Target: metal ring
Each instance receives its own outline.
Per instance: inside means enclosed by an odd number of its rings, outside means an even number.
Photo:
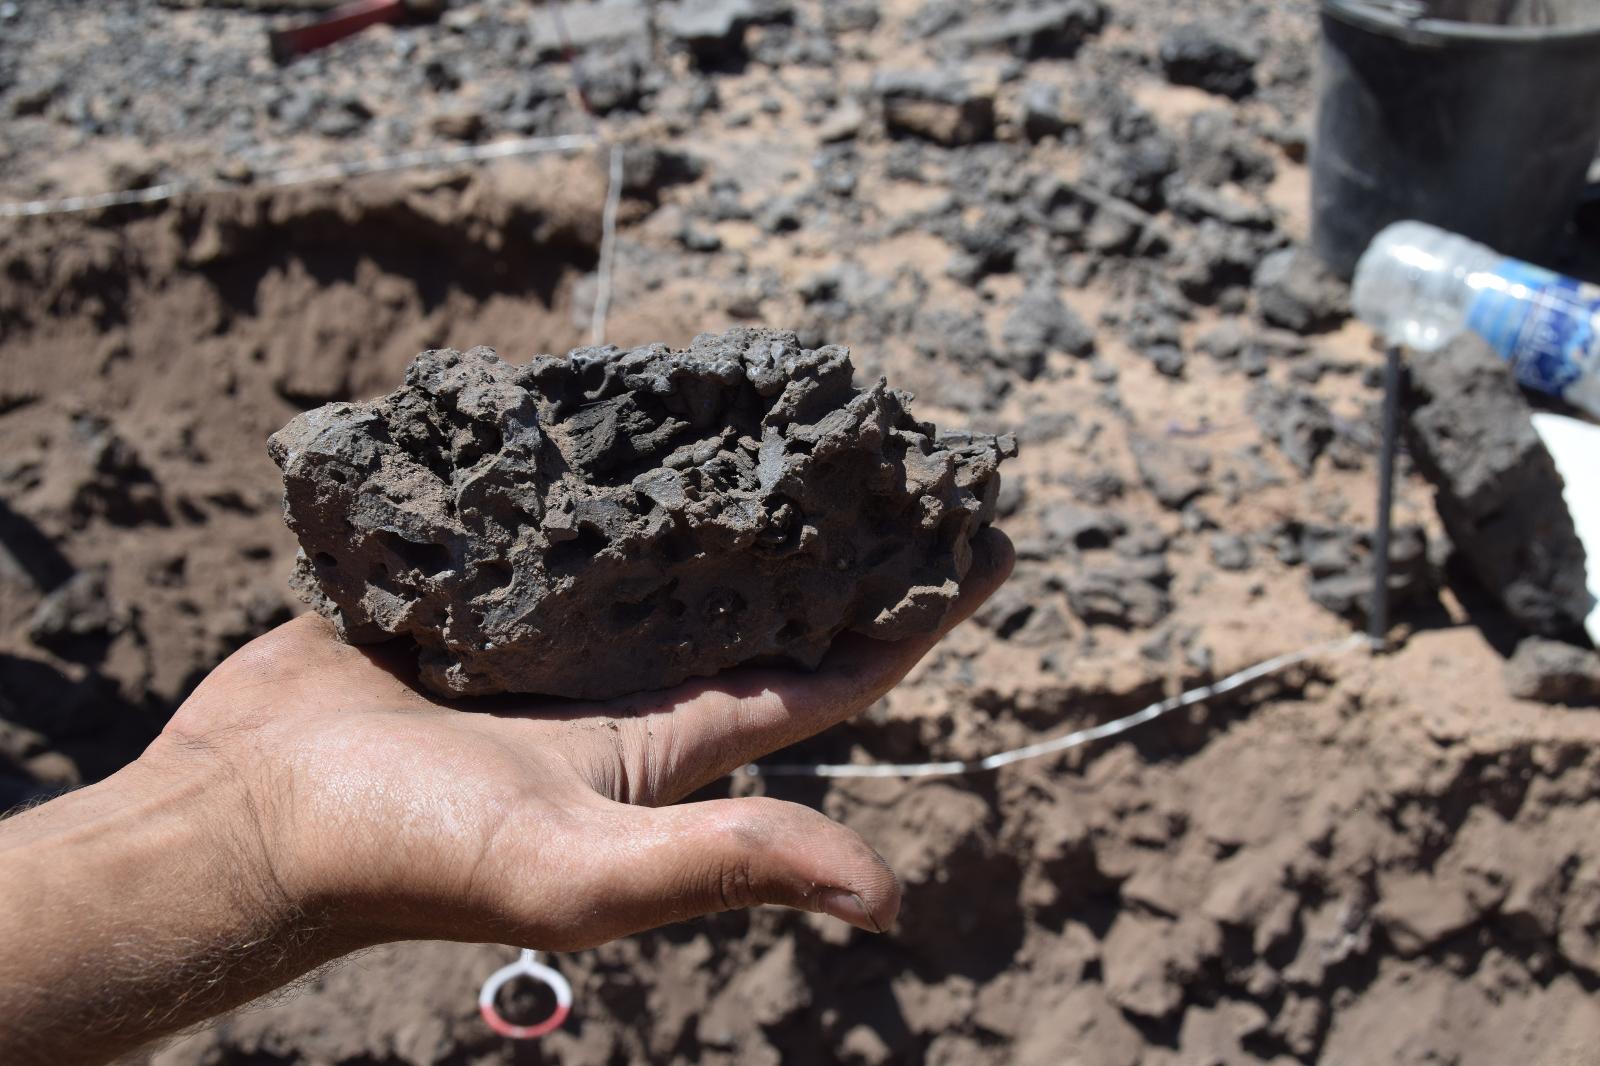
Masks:
[[[523,958],[496,971],[484,982],[479,997],[479,1011],[486,1024],[499,1035],[513,1039],[530,1039],[545,1035],[559,1028],[569,1014],[572,1002],[572,992],[570,984],[558,971],[529,957],[527,953]],[[495,999],[502,986],[519,976],[545,984],[553,993],[557,1002],[554,1010],[546,1019],[531,1025],[516,1025],[503,1018],[495,1008]]]

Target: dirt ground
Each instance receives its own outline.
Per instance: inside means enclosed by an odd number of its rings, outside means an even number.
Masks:
[[[1303,249],[1309,223],[1305,144],[1316,24],[1309,5],[965,5],[891,1],[773,4],[728,42],[587,43],[576,65],[543,56],[546,25],[510,4],[459,4],[442,25],[380,29],[278,74],[256,54],[262,14],[126,2],[69,24],[50,13],[7,14],[31,49],[0,45],[0,200],[65,195],[186,175],[231,175],[229,184],[163,204],[0,223],[0,806],[98,778],[135,756],[198,679],[233,649],[301,609],[284,584],[294,552],[264,439],[300,409],[389,390],[419,349],[487,344],[516,361],[588,342],[607,179],[603,148],[277,189],[242,180],[269,164],[591,128],[628,146],[607,340],[625,346],[755,322],[850,346],[859,369],[916,392],[920,417],[1020,436],[1001,510],[1021,560],[1011,584],[888,697],[855,722],[779,756],[783,762],[969,759],[1112,718],[1271,656],[1346,636],[1361,626],[1374,506],[1378,353],[1332,283],[1307,270],[1278,286],[1261,263]],[[536,1046],[502,1041],[477,1017],[477,984],[516,953],[503,945],[399,944],[372,951],[135,1060],[155,1064],[1017,1063],[1146,1066],[1320,1062],[1484,1066],[1591,1063],[1600,1044],[1600,722],[1593,711],[1513,700],[1501,675],[1516,629],[1454,559],[1424,482],[1401,461],[1395,650],[1329,655],[1114,739],[997,772],[912,782],[732,778],[711,794],[765,793],[814,805],[857,829],[889,859],[906,885],[901,924],[882,938],[778,909],[722,915],[555,959],[577,991],[573,1020]],[[1253,83],[1234,99],[1161,58],[1173,28],[1199,20],[1220,41],[1246,41]],[[168,94],[140,91],[162,69],[119,44],[130,20],[189,63]],[[985,21],[1042,10],[1057,20],[1018,38]],[[121,108],[107,98],[97,48],[129,70]],[[1202,66],[1220,79],[1240,66],[1214,46]],[[936,73],[933,86],[897,89],[886,74]],[[285,94],[315,98],[298,128]]]

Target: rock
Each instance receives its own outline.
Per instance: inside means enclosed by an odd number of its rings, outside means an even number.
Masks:
[[[1174,510],[1182,510],[1189,502],[1210,489],[1209,481],[1189,465],[1183,450],[1170,442],[1144,436],[1131,436],[1129,442],[1141,479],[1164,507]]]
[[[1267,364],[1292,359],[1305,353],[1306,342],[1296,335],[1280,330],[1256,330],[1235,319],[1227,319],[1208,330],[1197,339],[1195,348],[1220,362],[1238,362],[1242,368],[1258,364],[1265,370]]]
[[[1120,212],[1100,210],[1094,213],[1083,236],[1084,245],[1093,251],[1109,255],[1119,254],[1131,251],[1137,242],[1141,232],[1139,225]]]
[[[1110,385],[1118,381],[1120,374],[1115,365],[1097,357],[1090,360],[1090,375],[1092,380],[1099,384]]]
[[[1318,459],[1333,440],[1336,432],[1332,412],[1308,390],[1278,386],[1264,380],[1253,387],[1247,400],[1247,407],[1265,438],[1277,446],[1302,475],[1309,476],[1314,470]]]
[[[1237,534],[1225,533],[1216,533],[1209,539],[1209,550],[1213,564],[1222,570],[1238,572],[1250,569],[1253,561],[1249,540]]]
[[[765,952],[751,965],[740,972],[730,989],[744,1015],[766,1029],[776,1026],[811,1004],[811,987],[802,975],[795,956],[795,942],[793,938],[784,938],[769,951]]]
[[[346,398],[350,394],[349,373],[354,352],[347,346],[342,350],[329,350],[307,342],[307,333],[316,338],[322,331],[314,319],[305,316],[291,327],[281,330],[267,340],[265,358],[275,392],[285,399],[302,406]]]
[[[795,288],[796,293],[807,306],[833,308],[839,317],[846,317],[853,302],[869,302],[887,299],[893,283],[869,273],[857,263],[847,261],[823,269],[801,280]]]
[[[1238,358],[1247,346],[1253,342],[1253,332],[1243,323],[1235,319],[1224,319],[1201,334],[1195,342],[1196,350],[1220,362],[1230,362]]]
[[[678,239],[686,249],[697,252],[708,253],[719,251],[723,245],[721,238],[714,229],[692,218],[685,218],[679,233]]]
[[[532,37],[530,43],[535,55],[543,59],[557,59],[574,51],[581,54],[593,49],[632,43],[645,44],[649,34],[650,6],[642,0],[592,0],[592,2],[568,2],[563,5],[561,19],[535,18],[528,23]]]
[[[1186,358],[1182,349],[1178,345],[1158,343],[1144,347],[1140,353],[1151,362],[1158,373],[1171,378],[1182,378],[1186,364]]]
[[[993,353],[982,315],[975,312],[965,313],[946,308],[936,308],[918,314],[912,342],[919,352],[940,361],[948,361],[968,367],[978,367],[993,358]]]
[[[1254,286],[1258,310],[1266,322],[1303,334],[1321,332],[1338,327],[1349,316],[1348,287],[1339,279],[1309,250],[1298,246],[1276,251],[1263,260],[1255,275]]]
[[[730,284],[720,296],[721,307],[733,318],[748,320],[759,320],[762,316],[762,304],[770,293],[763,277],[746,275],[737,284]]]
[[[1479,917],[1478,909],[1472,905],[1460,883],[1438,878],[1426,873],[1417,872],[1386,876],[1380,882],[1374,916],[1386,932],[1401,957],[1412,957],[1473,924]]]
[[[8,597],[20,589],[28,589],[40,593],[49,593],[73,576],[74,568],[55,542],[30,518],[11,509],[4,500],[0,498],[0,588]],[[1008,479],[1003,490],[1010,490],[1017,482]]]
[[[1082,234],[1092,206],[1085,198],[1081,187],[1065,181],[1055,174],[1046,173],[1038,176],[1033,182],[1023,205],[1030,226],[1043,228],[1051,234],[1075,238]],[[1059,93],[1054,86],[1031,82],[1023,91],[1022,100],[1024,115],[1030,106],[1058,106]],[[1072,264],[1060,264],[1058,280],[1066,280],[1065,276],[1072,272]],[[1068,282],[1079,288],[1081,281]]]
[[[1249,1057],[1242,1042],[1249,1037],[1265,1031],[1270,1021],[1270,1015],[1252,1002],[1224,1001],[1214,1008],[1192,1005],[1184,1011],[1178,1042],[1185,1051],[1185,1061],[1191,1063],[1220,1064],[1247,1061]]]
[[[681,0],[664,8],[659,19],[660,30],[665,38],[685,48],[700,67],[714,69],[739,66],[745,58],[745,36],[750,25],[766,22],[787,22],[793,19],[793,7],[785,0]]]
[[[1288,995],[1273,1019],[1268,1031],[1280,1040],[1302,1061],[1311,1058],[1323,1038],[1327,1023],[1328,1007],[1319,997]]]
[[[13,117],[24,117],[44,114],[56,97],[60,90],[60,84],[51,80],[34,84],[22,86],[13,91],[9,104],[10,112]]]
[[[779,234],[795,232],[801,228],[810,207],[810,199],[804,194],[779,194],[766,201],[756,211],[754,217],[755,223],[768,233]]]
[[[1043,512],[1040,522],[1046,537],[1057,552],[1071,548],[1081,551],[1108,548],[1127,531],[1127,523],[1117,514],[1067,501],[1053,503]]]
[[[1247,303],[1249,284],[1271,237],[1205,216],[1192,232],[1192,237],[1181,249],[1176,266],[1168,275],[1185,297],[1198,304],[1217,305],[1225,313],[1232,314]],[[1174,207],[1181,210],[1180,198],[1194,205],[1185,185],[1174,199]]]
[[[1527,632],[1555,637],[1580,629],[1589,609],[1584,552],[1563,499],[1564,482],[1532,424],[1529,409],[1502,360],[1481,339],[1469,334],[1435,352],[1410,355],[1406,398],[1405,439],[1420,471],[1435,487],[1437,507],[1447,533],[1480,582]]]
[[[458,64],[446,57],[436,56],[424,62],[421,72],[423,79],[431,89],[439,93],[452,92],[460,88],[463,79]]]
[[[1061,92],[1058,86],[1035,82],[1025,86],[1021,98],[1023,131],[1030,141],[1036,141],[1049,136],[1059,136],[1073,124],[1062,108]]]
[[[1003,479],[996,505],[996,514],[1003,518],[1015,515],[1025,504],[1029,495],[1023,478],[1019,475]]]
[[[1368,953],[1374,926],[1370,902],[1363,892],[1346,896],[1334,895],[1313,904],[1305,902],[1296,908],[1300,935],[1293,959],[1281,972],[1281,978],[1293,986],[1321,987],[1333,970]],[[1445,911],[1451,905],[1447,897],[1454,886],[1447,883],[1440,893],[1439,908]],[[1285,936],[1293,936],[1292,927],[1280,931]]]
[[[993,631],[998,639],[1008,639],[1027,624],[1035,610],[1033,590],[1022,589],[1014,579],[983,604],[973,618],[973,622],[983,628]]]
[[[817,129],[818,140],[825,144],[849,140],[857,137],[866,119],[865,110],[852,98],[847,98],[831,113],[822,120]]]
[[[1269,123],[1261,131],[1263,136],[1276,146],[1291,162],[1304,163],[1308,157],[1310,140],[1310,123],[1303,118],[1298,119],[1286,119],[1276,123]]]
[[[1085,166],[1085,179],[1115,199],[1127,201],[1146,211],[1158,210],[1164,205],[1164,189],[1167,178],[1178,169],[1177,147],[1165,134],[1153,129],[1137,139],[1126,143],[1113,139],[1099,138],[1091,143],[1090,157]]]
[[[271,629],[289,620],[293,616],[275,580],[240,589],[207,620],[208,635],[217,651],[216,659],[220,660]]]
[[[1066,583],[1066,595],[1073,614],[1086,624],[1103,624],[1123,629],[1142,629],[1157,624],[1171,612],[1172,601],[1163,584],[1171,578],[1162,562],[1156,567],[1130,561],[1096,566],[1072,577]]]
[[[124,630],[129,622],[126,612],[114,603],[107,587],[107,575],[104,568],[98,567],[75,574],[39,602],[28,622],[28,636],[36,645],[61,653],[70,653],[86,644],[103,644]]]
[[[376,402],[332,404],[300,415],[270,439],[269,451],[285,477],[285,516],[302,543],[295,581],[298,591],[356,644],[409,635],[419,647],[421,681],[440,694],[467,695],[512,691],[598,699],[671,685],[757,658],[781,657],[812,667],[843,629],[890,640],[931,630],[945,616],[971,563],[971,540],[992,516],[1001,459],[1016,453],[1012,438],[936,432],[906,413],[907,396],[882,383],[856,390],[847,349],[802,350],[791,333],[741,329],[698,336],[688,350],[589,348],[512,367],[486,348],[423,352],[399,389]]]
[[[1047,601],[1037,582],[1019,581],[1014,579],[988,600],[974,617],[976,624],[993,631],[997,639],[1013,641],[1022,646],[1060,645],[1070,634],[1070,625],[1054,604]]]
[[[871,30],[879,24],[881,17],[878,0],[823,0],[823,26],[831,34],[836,34]]]
[[[947,146],[957,146],[991,139],[994,130],[995,112],[993,90],[977,87],[970,79],[955,71],[881,72],[873,77],[872,93],[881,101],[886,128],[892,133],[919,137]]]
[[[71,525],[81,529],[95,519],[102,519],[117,526],[168,525],[171,519],[160,485],[133,445],[107,421],[95,415],[83,414],[72,417],[71,434],[74,443],[80,445],[84,467],[72,490],[68,507]]]
[[[771,26],[757,38],[750,53],[752,59],[772,69],[803,67],[835,68],[840,60],[840,49],[835,39],[820,26],[808,20],[798,24],[783,24]]]
[[[1169,207],[1175,214],[1195,222],[1215,221],[1226,227],[1215,231],[1225,233],[1232,229],[1271,231],[1276,224],[1271,208],[1264,204],[1246,201],[1235,195],[1198,184],[1184,184],[1168,198]],[[1238,235],[1248,240],[1248,235]]]
[[[1077,429],[1079,423],[1075,415],[1068,411],[1044,409],[1025,416],[1015,433],[1020,444],[1042,443],[1058,439]]]
[[[812,159],[818,187],[831,196],[846,198],[854,196],[860,180],[861,158],[852,145],[838,144],[822,148]]]
[[[1152,1019],[1165,1018],[1177,1011],[1184,1001],[1185,985],[1197,977],[1205,961],[1221,951],[1221,934],[1214,922],[1198,917],[1172,922],[1147,917],[1125,910],[1116,917],[1103,943],[1106,997],[1129,1014]]]
[[[1600,652],[1535,635],[1520,641],[1506,665],[1505,677],[1509,693],[1516,698],[1572,706],[1592,706],[1600,703]]]
[[[476,141],[487,127],[483,114],[475,110],[455,110],[435,115],[430,123],[433,132],[442,137],[467,142]]]
[[[315,123],[316,131],[325,136],[336,138],[349,137],[361,131],[374,115],[363,101],[351,94],[332,101],[319,110]]]
[[[598,114],[604,115],[615,111],[637,109],[644,92],[642,54],[631,49],[614,51],[596,51],[583,53],[573,63],[572,76],[579,94],[588,107]]]
[[[1114,544],[1115,551],[1123,557],[1138,562],[1145,570],[1148,577],[1164,586],[1169,576],[1166,571],[1164,556],[1170,544],[1170,538],[1155,523],[1143,522],[1131,529]]]
[[[657,146],[634,145],[629,147],[624,156],[623,173],[623,191],[626,196],[656,201],[665,188],[695,181],[704,174],[706,167],[702,159],[681,150]],[[712,212],[713,219],[748,218],[748,212],[735,209],[731,211]]]
[[[893,803],[894,823],[915,827],[908,833],[882,838],[883,856],[906,889],[906,896],[919,900],[917,907],[903,910],[897,923],[898,934],[919,943],[951,943],[951,938],[978,936],[984,927],[980,916],[971,908],[960,905],[970,897],[971,885],[1004,864],[990,822],[995,813],[989,801],[969,789],[933,781],[924,788],[912,790]]]
[[[975,222],[967,225],[956,215],[935,227],[935,232],[960,249],[946,272],[966,284],[974,286],[985,276],[992,273],[1006,273],[1015,269],[1016,261],[1026,242],[1027,220],[1017,208],[1004,204],[990,204]]]
[[[1045,359],[1051,351],[1061,351],[1081,358],[1092,355],[1095,349],[1094,332],[1069,308],[1059,298],[1054,287],[1035,285],[1025,291],[1004,323],[1001,336],[1003,348],[1009,362],[1024,379],[1033,380],[1043,368]]]
[[[1241,129],[1232,109],[1215,109],[1197,113],[1189,119],[1181,149],[1185,175],[1192,181],[1213,187],[1235,182],[1242,186],[1265,184],[1273,179],[1277,169],[1272,157],[1255,136]]]
[[[1041,1009],[1031,1012],[1014,1046],[1006,1051],[1001,1061],[1026,1066],[1057,1064],[1064,1066],[1136,1066],[1145,1060],[1147,1045],[1140,1031],[1126,1019],[1108,999],[1110,991],[1103,991],[1096,982],[1066,981],[1045,993],[1047,1000]]]
[[[1238,30],[1211,22],[1196,22],[1178,26],[1166,34],[1160,45],[1159,57],[1168,80],[1174,84],[1197,87],[1209,92],[1236,99],[1250,94],[1255,88],[1254,69],[1259,57],[1257,49],[1243,41]]]
[[[956,46],[975,49],[1004,47],[1023,58],[1055,57],[1072,58],[1087,38],[1100,30],[1105,20],[1105,11],[1096,0],[1064,0],[1030,7],[1021,7],[1002,13],[969,19],[941,36],[942,41]]]
[[[864,1024],[856,1024],[840,1040],[838,1050],[844,1061],[861,1066],[884,1066],[891,1061],[893,1052],[885,1041],[875,1030]]]

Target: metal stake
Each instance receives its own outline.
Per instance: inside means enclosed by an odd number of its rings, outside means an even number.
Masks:
[[[1397,447],[1401,355],[1399,346],[1390,346],[1386,353],[1377,510],[1374,543],[1374,581],[1369,610],[1369,635],[1376,650],[1385,650],[1389,619],[1389,581],[1394,467]]]

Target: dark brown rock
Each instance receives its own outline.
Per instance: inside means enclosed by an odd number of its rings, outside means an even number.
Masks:
[[[268,445],[286,481],[285,515],[303,548],[297,570],[298,589],[354,643],[409,636],[420,646],[421,680],[439,693],[462,695],[513,691],[597,699],[662,687],[754,660],[785,660],[811,667],[843,629],[892,640],[931,630],[944,618],[971,563],[971,539],[993,515],[1000,461],[1016,451],[1011,437],[943,435],[908,415],[908,396],[879,382],[858,390],[846,348],[801,349],[793,333],[745,329],[698,336],[686,352],[657,344],[624,351],[602,346],[513,366],[485,348],[423,352],[399,389],[376,402],[331,404],[294,418]]]
[[[1503,361],[1481,340],[1470,333],[1434,353],[1412,353],[1408,365],[1406,439],[1420,471],[1437,488],[1436,505],[1450,538],[1486,589],[1496,597],[1524,630],[1551,637],[1578,631],[1589,611],[1585,555],[1563,498],[1564,482],[1532,424],[1531,412]]]

